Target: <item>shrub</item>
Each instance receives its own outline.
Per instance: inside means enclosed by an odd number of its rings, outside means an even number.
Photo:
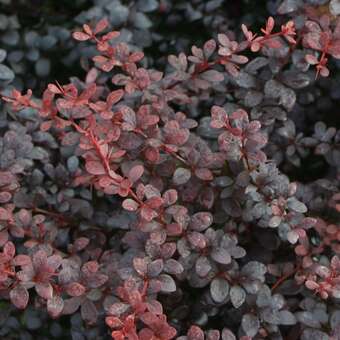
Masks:
[[[85,24],[71,35],[83,45],[92,43],[96,52],[83,80],[72,78],[69,84],[50,82],[39,100],[30,89],[24,92],[6,87],[2,95],[9,117],[0,144],[0,247],[0,294],[18,309],[26,309],[31,316],[44,309],[55,322],[54,337],[66,337],[61,325],[66,315],[71,315],[72,339],[85,338],[142,339],[216,340],[239,339],[337,339],[340,328],[339,300],[340,296],[339,225],[339,131],[318,119],[329,103],[323,101],[322,91],[329,88],[337,67],[332,64],[338,58],[340,21],[332,16],[337,4],[331,1],[329,14],[318,1],[313,8],[291,0],[279,4],[277,17],[269,17],[257,34],[244,24],[234,34],[229,31],[192,48],[188,56],[184,52],[169,55],[167,66],[161,71],[147,65],[140,50],[119,40],[119,31],[110,31],[106,17],[95,24]],[[298,169],[307,170],[304,163],[314,167],[318,175],[299,173]],[[7,316],[7,332],[14,322]],[[91,331],[83,336],[84,327]]]

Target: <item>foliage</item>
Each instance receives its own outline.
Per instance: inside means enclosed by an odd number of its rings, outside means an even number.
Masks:
[[[258,31],[243,24],[233,32],[227,30],[192,48],[188,54],[181,51],[168,56],[166,65],[145,59],[142,50],[120,38],[124,31],[111,30],[107,17],[81,26],[71,34],[84,49],[92,43],[84,81],[74,76],[69,83],[49,82],[40,99],[31,90],[21,91],[9,85],[15,75],[7,66],[1,70],[6,81],[2,95],[4,118],[0,143],[0,293],[3,300],[30,316],[46,311],[56,328],[53,337],[65,337],[61,324],[69,315],[73,339],[116,339],[204,340],[310,338],[336,340],[340,327],[339,309],[340,289],[339,228],[340,131],[323,121],[337,121],[323,116],[330,103],[321,96],[337,79],[340,19],[332,16],[337,7],[333,0],[325,10],[325,1],[285,1],[275,5],[276,18],[270,16]],[[297,171],[310,159],[323,164],[327,171],[318,170],[317,178],[296,178]],[[3,335],[22,331],[8,315],[4,315]],[[142,12],[153,12],[160,4],[156,1],[138,2],[134,5]],[[218,9],[223,1],[208,1],[203,10]],[[123,20],[127,6],[116,7],[116,18]],[[148,19],[135,13],[134,22],[145,23]],[[158,10],[169,10],[164,3]],[[339,100],[338,92],[329,95]]]

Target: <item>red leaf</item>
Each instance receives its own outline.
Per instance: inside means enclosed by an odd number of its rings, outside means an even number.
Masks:
[[[70,296],[75,297],[80,296],[84,294],[86,290],[84,286],[77,282],[72,282],[66,287],[66,291]]]
[[[42,123],[41,122],[40,129],[42,131],[46,131],[50,129],[52,125],[52,121],[46,121]]]
[[[11,242],[7,242],[4,247],[3,249],[3,253],[8,257],[10,258],[10,259],[14,257],[15,253],[15,247],[13,243]]]
[[[107,325],[111,328],[115,328],[122,327],[123,325],[122,321],[117,317],[111,316],[109,316],[105,318],[105,321]]]
[[[153,196],[144,203],[149,207],[153,209],[157,209],[163,205],[163,199],[161,197],[157,196]]]
[[[138,209],[139,205],[137,202],[131,199],[125,199],[122,204],[122,205],[125,210],[132,211],[136,211]]]
[[[134,183],[139,180],[141,176],[142,176],[144,171],[144,167],[141,165],[135,165],[129,172],[128,177],[131,182]]]
[[[177,199],[178,199],[178,195],[176,190],[174,189],[170,189],[166,191],[162,195],[165,206],[166,205],[171,205],[175,203],[176,203]]]
[[[124,91],[120,89],[115,91],[114,91],[109,94],[107,98],[107,102],[109,106],[110,106],[117,103],[124,95]]]
[[[53,294],[53,288],[50,283],[36,283],[35,288],[36,291],[38,295],[47,300],[52,298]]]
[[[5,221],[9,219],[9,215],[7,211],[8,210],[4,210],[6,209],[0,207],[0,220],[4,220]]]
[[[94,175],[102,175],[106,174],[105,168],[104,167],[101,162],[97,161],[87,161],[85,165],[86,170],[91,174]]]
[[[118,31],[112,31],[106,34],[102,37],[102,40],[106,41],[116,38],[120,35],[120,32]]]
[[[48,90],[55,94],[59,94],[63,93],[61,91],[56,85],[52,84],[48,84]]]
[[[51,317],[53,318],[57,318],[62,312],[64,307],[64,303],[63,299],[59,296],[53,296],[52,298],[47,301],[47,310]]]
[[[133,63],[140,61],[142,58],[143,60],[144,54],[143,52],[133,52],[129,57],[129,61],[131,62],[135,62]]]
[[[101,32],[107,28],[109,24],[108,20],[105,18],[104,18],[100,20],[95,27],[94,34],[100,33]]]
[[[142,218],[149,222],[153,220],[154,218],[158,216],[157,212],[152,209],[149,208],[145,206],[141,209],[141,214]]]
[[[11,301],[17,308],[22,309],[26,308],[29,298],[29,294],[27,290],[27,289],[20,285],[17,285],[15,288],[10,291],[10,299]]]
[[[200,179],[205,181],[209,181],[213,179],[214,178],[213,174],[209,169],[205,168],[200,168],[195,170],[195,175]]]
[[[13,264],[16,266],[23,266],[30,265],[31,263],[31,258],[27,255],[17,255],[13,260]]]
[[[8,240],[9,234],[8,236],[8,231],[6,230],[2,230],[4,231],[0,231],[0,246],[4,245]]]
[[[90,39],[90,36],[87,34],[83,32],[74,32],[72,35],[74,39],[75,39],[79,41],[86,41]]]
[[[204,333],[201,328],[195,325],[194,325],[192,326],[191,326],[188,332],[187,336],[188,340],[204,340],[205,336],[204,337]]]

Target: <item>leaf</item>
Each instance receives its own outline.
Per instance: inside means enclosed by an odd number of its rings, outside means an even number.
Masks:
[[[251,337],[255,337],[255,336],[258,332],[260,325],[259,319],[254,315],[249,314],[245,314],[242,319],[241,326],[242,324],[242,328],[247,335]]]
[[[146,303],[148,311],[156,315],[162,315],[163,313],[163,308],[161,303],[156,300],[151,300]]]
[[[161,291],[165,293],[171,293],[176,291],[176,284],[172,277],[170,275],[166,274],[161,274],[158,278],[158,279],[161,283]]]
[[[156,277],[162,272],[164,267],[164,263],[162,259],[157,259],[148,264],[147,269],[148,276],[155,278]],[[169,277],[172,279],[170,276]]]
[[[204,340],[205,338],[205,336],[203,330],[199,327],[195,325],[194,325],[192,326],[191,326],[187,334],[187,339],[190,340]]]
[[[195,266],[196,273],[201,277],[206,277],[212,268],[211,264],[207,257],[205,256],[200,256],[197,260]]]
[[[26,288],[25,288],[21,285],[17,285],[15,288],[10,291],[10,299],[13,304],[19,309],[25,309],[28,303],[29,298],[29,294]]]
[[[166,191],[165,191],[162,196],[164,204],[164,205],[169,206],[177,202],[178,196],[177,191],[174,189],[170,189]]]
[[[47,282],[43,282],[41,283],[36,283],[35,288],[36,291],[38,295],[47,300],[52,298],[53,294],[53,288],[51,284]]]
[[[79,31],[72,33],[73,38],[79,41],[86,41],[90,39],[90,36],[87,34],[83,32],[77,32]]]
[[[188,182],[191,177],[191,172],[189,169],[183,168],[177,168],[173,176],[173,182],[177,185],[182,185]]]
[[[209,40],[204,44],[203,48],[205,56],[207,59],[215,52],[216,48],[216,44],[215,40],[211,39],[212,40]]]
[[[223,73],[219,72],[215,70],[209,70],[204,72],[199,76],[202,78],[202,79],[213,82],[220,82],[224,80],[224,76]]]
[[[135,201],[132,199],[125,199],[122,204],[122,206],[125,210],[130,211],[135,211],[139,208],[139,204]]]
[[[244,289],[239,286],[233,286],[230,291],[230,298],[232,303],[235,308],[239,308],[244,302],[246,298],[246,293],[244,290]]]
[[[129,180],[133,183],[137,182],[142,176],[143,175],[144,169],[143,165],[136,165],[130,170],[128,176]]]
[[[228,297],[229,291],[229,285],[227,281],[221,278],[214,278],[210,285],[210,293],[213,300],[217,303],[222,303]]]
[[[109,24],[108,20],[105,18],[102,19],[97,23],[95,27],[94,34],[97,34],[101,32],[107,28]]]
[[[48,90],[55,94],[60,94],[62,93],[60,89],[54,84],[50,83],[49,85],[48,83]]]
[[[84,294],[86,290],[84,286],[81,284],[77,282],[73,282],[69,284],[68,284],[66,288],[66,291],[70,296],[75,297],[80,296]]]
[[[13,264],[16,266],[22,266],[31,265],[31,258],[27,255],[20,255],[22,254],[18,255],[13,259]]]
[[[173,259],[169,259],[165,262],[164,271],[170,274],[177,275],[181,274],[184,270],[184,269],[181,263]]]
[[[213,221],[213,215],[209,212],[197,212],[199,213],[195,213],[191,218],[190,227],[195,230],[200,232],[205,230],[212,225]]]
[[[287,203],[288,207],[292,210],[299,213],[305,213],[307,212],[307,208],[305,204],[299,201],[294,197],[290,197],[289,199],[288,197]]]
[[[211,257],[217,262],[221,264],[229,264],[231,261],[231,257],[227,250],[224,248],[220,247],[216,247],[215,249],[214,247],[211,253]]]
[[[214,177],[212,171],[207,168],[199,168],[195,170],[195,174],[198,178],[202,180],[207,181],[213,180]]]
[[[115,316],[119,316],[127,311],[130,307],[130,305],[126,303],[119,302],[115,302],[117,303],[112,304],[108,309],[109,314],[111,314]]]
[[[93,302],[87,299],[81,305],[81,315],[83,320],[90,323],[90,324],[94,324],[96,321],[98,316],[98,312]]]
[[[241,270],[242,274],[245,275],[249,276],[250,278],[259,279],[263,282],[262,279],[264,279],[264,275],[267,271],[267,269],[265,265],[257,261],[249,261]]]
[[[124,95],[124,91],[120,89],[119,90],[113,91],[108,95],[107,100],[108,105],[111,106],[115,104],[119,101],[121,100],[121,99]]]
[[[3,251],[4,255],[10,259],[14,257],[15,253],[15,248],[14,244],[10,241],[8,242],[4,245]]]
[[[236,340],[236,338],[232,331],[226,328],[225,327],[222,331],[221,340]]]
[[[294,314],[287,310],[281,310],[283,311],[279,311],[280,323],[282,325],[292,325],[296,324],[296,319],[294,315]]]
[[[88,172],[89,173],[93,175],[102,175],[106,174],[105,168],[104,167],[100,161],[86,161],[85,167]]]
[[[47,310],[49,314],[52,318],[56,318],[61,315],[62,312],[64,307],[64,302],[62,298],[60,296],[56,295],[47,301]]]
[[[9,213],[4,208],[0,207],[0,220],[1,220],[5,221],[9,219]]]

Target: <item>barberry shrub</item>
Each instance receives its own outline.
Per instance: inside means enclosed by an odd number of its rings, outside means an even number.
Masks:
[[[98,329],[99,338],[155,340],[307,339],[338,339],[340,328],[339,190],[340,132],[318,120],[313,129],[299,127],[298,98],[306,101],[322,77],[332,76],[332,59],[340,59],[340,21],[314,8],[301,9],[284,0],[278,13],[291,15],[290,19],[270,17],[257,34],[244,25],[237,34],[221,33],[201,46],[193,46],[189,54],[169,55],[167,67],[162,71],[147,67],[141,51],[119,41],[119,31],[110,31],[105,18],[93,25],[84,24],[72,37],[82,44],[93,43],[97,52],[83,82],[75,77],[68,84],[50,83],[39,100],[29,89],[26,93],[8,88],[1,94],[11,119],[0,141],[0,295],[19,309],[33,308],[46,311],[53,320],[68,315],[80,315],[88,329]],[[311,155],[316,155],[328,164],[328,173],[314,181],[290,180],[291,168],[300,166]],[[193,119],[189,112],[201,112],[201,120]]]

